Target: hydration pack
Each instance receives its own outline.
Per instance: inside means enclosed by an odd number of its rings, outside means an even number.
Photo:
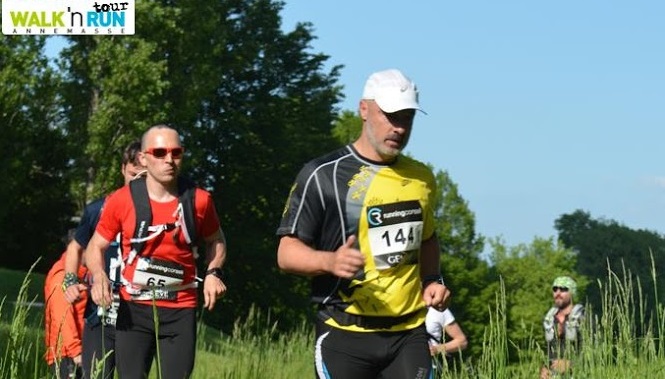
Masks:
[[[182,177],[178,177],[178,194],[179,202],[177,210],[178,216],[177,220],[173,223],[152,226],[152,212],[146,184],[146,178],[144,176],[133,180],[129,182],[131,196],[135,210],[136,218],[136,225],[133,238],[131,240],[132,249],[128,260],[130,264],[136,256],[141,254],[145,246],[145,242],[157,236],[162,232],[179,228],[195,256],[197,256],[196,245],[195,201],[195,196],[196,189],[194,183],[189,179]]]

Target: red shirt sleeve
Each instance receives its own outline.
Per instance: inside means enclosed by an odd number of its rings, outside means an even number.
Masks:
[[[219,230],[220,224],[217,212],[211,194],[204,190],[198,188],[195,197],[196,209],[199,227],[199,235],[204,239],[211,236]]]

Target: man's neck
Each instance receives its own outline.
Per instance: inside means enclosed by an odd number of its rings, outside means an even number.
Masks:
[[[396,157],[385,157],[375,150],[372,146],[366,139],[361,138],[351,144],[353,147],[360,156],[365,159],[378,164],[384,165],[388,165],[392,163],[396,160]]]
[[[149,197],[153,200],[159,202],[167,202],[171,201],[177,197],[177,181],[175,181],[164,183],[155,180],[155,178],[148,175],[146,179],[146,185]]]
[[[568,305],[564,307],[559,309],[559,310],[556,314],[557,317],[562,319],[564,318],[571,313],[573,306],[572,300]]]

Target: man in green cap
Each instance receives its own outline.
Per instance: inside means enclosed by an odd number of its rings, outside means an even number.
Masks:
[[[578,351],[581,343],[581,333],[580,328],[584,314],[584,309],[582,305],[572,303],[577,291],[577,283],[570,276],[560,276],[555,279],[552,286],[554,305],[546,314],[543,321],[549,360],[549,367],[541,367],[540,379],[568,376],[572,373],[570,357]]]

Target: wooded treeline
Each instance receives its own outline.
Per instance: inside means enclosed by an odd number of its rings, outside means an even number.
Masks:
[[[50,62],[43,48],[47,37],[0,36],[0,147],[5,155],[0,163],[4,185],[0,187],[0,210],[2,267],[27,269],[41,256],[38,271],[45,272],[64,249],[63,237],[85,204],[121,185],[120,156],[125,145],[156,123],[170,123],[182,133],[186,154],[184,164],[187,175],[212,192],[229,244],[227,272],[228,295],[213,313],[204,312],[205,322],[227,331],[255,305],[286,330],[310,315],[307,279],[280,273],[276,265],[276,230],[292,180],[304,162],[354,138],[361,124],[354,112],[336,108],[344,96],[338,81],[341,66],[327,68],[328,55],[312,51],[313,25],[304,22],[285,32],[281,27],[281,2],[265,0],[231,0],[199,2],[143,1],[136,4],[136,36],[70,36],[56,62]],[[580,209],[555,220],[559,238],[537,238],[520,246],[508,247],[498,237],[487,240],[475,231],[475,216],[446,171],[436,170],[438,185],[437,226],[442,248],[442,271],[455,296],[451,308],[470,339],[469,356],[480,353],[483,334],[502,282],[506,289],[509,336],[517,347],[531,333],[540,333],[542,316],[551,305],[550,283],[555,276],[567,274],[575,276],[599,310],[598,283],[607,279],[608,262],[620,272],[621,259],[646,288],[649,313],[656,297],[651,276],[651,253],[658,272],[663,272],[665,240],[656,232],[631,229],[613,221],[593,218]],[[491,256],[482,256],[487,241]]]

